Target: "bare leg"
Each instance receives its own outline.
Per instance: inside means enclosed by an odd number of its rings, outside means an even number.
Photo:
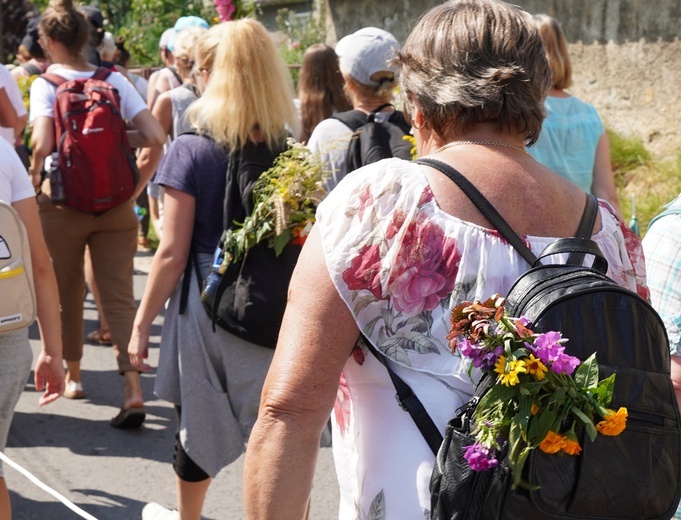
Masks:
[[[178,509],[180,516],[180,520],[200,520],[206,494],[212,479],[209,478],[198,482],[188,482],[176,477],[176,483],[178,498]]]
[[[80,367],[80,361],[66,361],[67,369],[68,371],[66,375],[66,382],[71,381],[78,383],[82,382],[82,377]]]
[[[4,478],[0,477],[0,517],[4,520],[11,520],[11,505],[10,498],[6,482]]]
[[[143,405],[143,395],[139,372],[132,370],[134,371],[126,371],[124,374],[125,381],[124,398],[123,408],[127,410],[133,408],[141,408]]]
[[[109,329],[108,324],[104,315],[100,301],[100,297],[93,271],[89,248],[86,249],[84,266],[86,282],[93,294],[93,298],[97,308],[99,323],[99,327],[102,337],[105,331],[108,335]]]

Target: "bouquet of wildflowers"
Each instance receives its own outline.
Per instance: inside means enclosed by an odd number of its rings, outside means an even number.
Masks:
[[[259,243],[267,240],[278,256],[289,242],[302,245],[314,222],[316,208],[326,194],[321,184],[324,178],[323,168],[319,159],[304,146],[293,139],[288,139],[288,148],[276,158],[272,167],[261,175],[253,188],[254,206],[253,212],[243,222],[226,232],[224,240],[224,269],[230,263],[236,263],[246,255],[249,250]]]
[[[617,436],[626,428],[627,408],[616,411],[607,408],[612,400],[615,374],[599,381],[599,368],[594,354],[584,361],[565,353],[564,344],[569,340],[556,331],[538,334],[533,332],[527,319],[510,317],[504,311],[505,298],[495,295],[486,301],[465,302],[454,308],[451,314],[451,332],[448,336],[452,350],[471,360],[473,366],[487,373],[495,381],[490,390],[482,396],[473,414],[475,444],[465,447],[464,457],[474,471],[485,471],[498,465],[497,456],[506,442],[514,486],[533,487],[521,479],[522,469],[531,451],[537,448],[548,454],[579,455],[582,449],[579,443],[581,430],[593,441],[598,434]]]

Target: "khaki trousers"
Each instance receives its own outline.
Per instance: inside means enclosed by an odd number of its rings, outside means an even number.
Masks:
[[[45,194],[38,196],[39,209],[43,231],[52,258],[60,295],[63,348],[63,356],[66,361],[80,361],[82,357],[84,328],[83,307],[85,291],[84,260],[86,244],[90,251],[94,275],[100,294],[101,305],[111,333],[120,374],[135,369],[130,363],[127,351],[136,310],[133,289],[133,260],[136,252],[138,223],[131,201],[98,215],[78,211],[65,206],[54,205]]]

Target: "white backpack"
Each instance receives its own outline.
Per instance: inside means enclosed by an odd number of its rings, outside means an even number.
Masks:
[[[28,237],[23,224],[19,216],[12,206],[0,200],[0,334],[28,327],[36,319],[36,301]]]

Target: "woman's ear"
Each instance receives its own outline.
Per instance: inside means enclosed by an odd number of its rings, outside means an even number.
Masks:
[[[421,130],[425,125],[425,120],[422,112],[420,108],[414,103],[410,103],[411,107],[411,123],[413,128],[417,130]]]

